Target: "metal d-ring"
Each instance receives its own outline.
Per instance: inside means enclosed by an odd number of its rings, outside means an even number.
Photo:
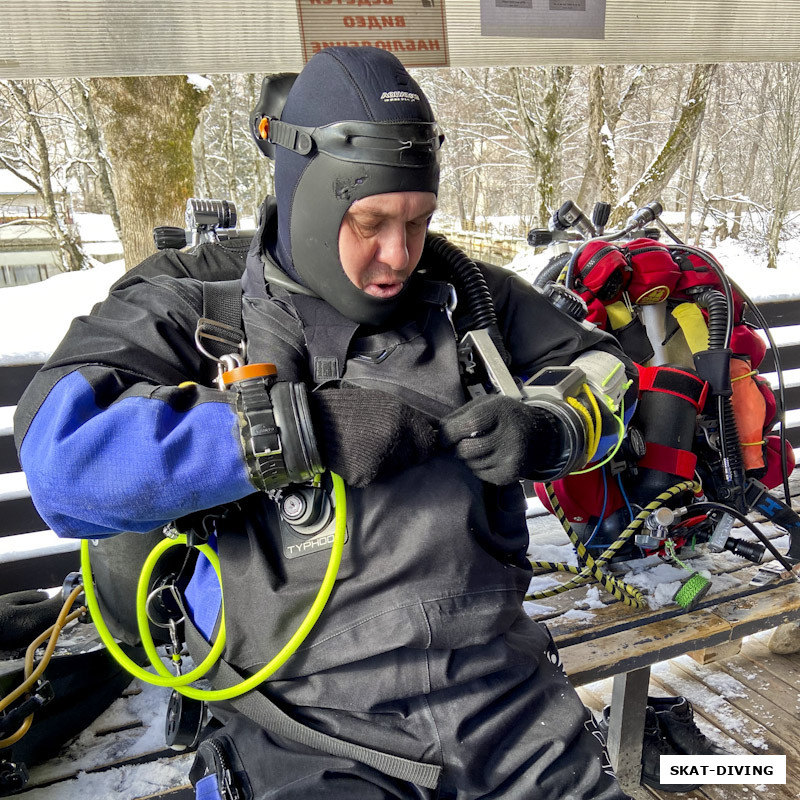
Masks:
[[[240,367],[246,360],[246,344],[241,330],[221,322],[206,318],[200,318],[195,329],[195,344],[200,353],[217,363],[221,363],[221,358],[216,356],[207,350],[203,344],[201,339],[207,339],[221,343],[228,346],[235,345],[239,352],[234,356],[241,359]],[[207,331],[215,329],[233,334],[229,339]]]
[[[156,587],[147,597],[145,607],[146,613],[149,621],[158,628],[173,629],[178,624],[185,620],[185,614],[176,620],[170,617],[168,623],[161,623],[156,620],[151,612],[151,608],[152,604],[156,599],[160,599],[162,593],[166,590],[170,591],[177,607],[182,609],[182,602],[178,591],[174,584],[170,583]]]

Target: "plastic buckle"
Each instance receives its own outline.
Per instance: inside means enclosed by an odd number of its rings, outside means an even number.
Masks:
[[[76,587],[83,584],[82,572],[78,571],[72,571],[66,576],[62,584],[61,595],[62,601],[66,601]]]
[[[51,683],[44,678],[43,678],[38,681],[33,695],[38,698],[40,706],[45,706],[55,698],[55,693]]]
[[[0,735],[4,736],[16,727],[29,716],[45,706],[54,699],[55,695],[51,684],[47,680],[41,679],[38,683],[33,693],[17,705],[0,717]]]
[[[759,569],[751,579],[749,585],[757,587],[762,587],[778,581],[785,577],[790,576],[784,570],[782,566],[776,560],[760,567]]]

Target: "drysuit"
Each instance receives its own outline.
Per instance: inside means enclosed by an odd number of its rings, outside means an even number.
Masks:
[[[441,768],[435,781],[407,779],[372,762],[304,744],[226,704],[217,706],[192,774],[201,797],[233,797],[228,778],[240,797],[548,798],[552,800],[618,800],[622,798],[590,716],[568,683],[547,630],[526,617],[521,604],[530,580],[524,498],[518,480],[502,486],[483,483],[451,447],[432,446],[395,470],[383,469],[371,481],[351,483],[347,493],[347,538],[336,585],[320,619],[298,650],[262,689],[278,706],[309,729],[413,763]],[[17,446],[40,515],[62,536],[103,537],[119,531],[148,531],[193,512],[212,508],[203,523],[221,560],[227,634],[224,659],[239,675],[251,674],[270,659],[294,632],[319,588],[328,560],[327,543],[295,536],[277,512],[278,495],[255,491],[234,392],[211,388],[217,366],[197,349],[194,336],[203,308],[203,284],[189,275],[204,277],[218,265],[227,278],[232,254],[214,244],[193,255],[172,252],[154,256],[120,281],[90,316],[78,318],[17,409]],[[344,440],[373,437],[368,421],[398,401],[434,430],[466,401],[454,332],[471,326],[466,298],[453,310],[446,287],[452,278],[442,258],[427,250],[396,299],[376,300],[349,281],[338,258],[337,239],[345,210],[360,198],[392,192],[437,192],[439,137],[424,93],[392,55],[372,48],[333,48],[313,57],[293,86],[283,111],[258,120],[276,144],[276,202],[267,200],[246,261],[241,308],[249,362],[276,364],[278,380],[303,383],[312,396],[352,388],[372,394],[370,413],[343,432]],[[567,365],[589,350],[605,350],[632,367],[611,337],[565,316],[522,279],[498,267],[480,264],[515,375],[524,378],[549,365]],[[211,639],[219,622],[220,589],[202,558],[185,593],[193,637]],[[313,420],[317,435],[332,421],[323,413]]]
[[[268,691],[303,721],[327,732],[416,760],[443,764],[441,797],[524,796],[535,787],[542,797],[620,797],[602,762],[585,767],[595,743],[588,718],[561,671],[547,631],[522,613],[521,602],[530,580],[524,498],[519,484],[499,488],[480,482],[462,462],[444,450],[423,463],[367,487],[348,490],[347,542],[337,585],[319,623],[297,653],[271,680]],[[79,318],[21,401],[17,418],[22,460],[39,512],[60,535],[97,537],[124,530],[147,531],[198,508],[229,505],[225,517],[216,521],[227,612],[226,660],[247,674],[266,663],[292,634],[319,587],[327,562],[327,549],[288,558],[280,534],[275,503],[248,483],[230,396],[209,387],[216,366],[198,353],[192,338],[202,307],[202,286],[196,279],[137,275],[124,278],[91,316]],[[274,225],[274,207],[269,201],[244,277],[243,320],[251,360],[275,362],[281,379],[313,382],[314,358],[335,358],[337,347],[347,347],[341,381],[393,393],[435,420],[464,403],[452,326],[445,308],[422,301],[416,316],[390,330],[366,334],[321,301],[272,290],[262,280],[263,242]],[[483,265],[516,375],[529,375],[545,365],[566,364],[591,347],[618,353],[611,337],[575,324],[520,278],[500,268]],[[202,559],[186,594],[199,629],[210,637],[217,621],[219,587]],[[297,796],[317,786],[335,792],[335,758],[295,745],[324,772],[293,784]],[[201,255],[154,255],[145,271],[175,272],[176,257],[191,272]],[[415,796],[369,768],[354,764],[365,780],[392,783],[398,796]],[[415,274],[419,284],[444,276],[440,265],[424,264]],[[257,733],[266,739],[252,753],[268,752],[269,733]],[[234,742],[252,742],[252,735],[231,737]],[[236,717],[234,730],[251,724]]]

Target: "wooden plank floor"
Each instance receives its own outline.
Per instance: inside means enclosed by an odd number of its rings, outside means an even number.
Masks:
[[[30,780],[25,791],[13,797],[23,800],[60,800],[78,798],[85,800],[140,800],[147,798],[163,798],[167,800],[194,800],[194,792],[188,781],[188,772],[195,754],[174,752],[164,745],[164,725],[169,692],[157,687],[143,687],[135,680],[126,692],[76,738],[66,744],[56,757],[42,764],[30,767]]]
[[[767,648],[770,632],[763,632],[745,639],[740,654],[709,665],[701,665],[687,655],[653,666],[649,691],[652,696],[684,695],[692,701],[698,726],[711,739],[735,753],[762,755],[783,754],[787,756],[787,785],[705,785],[695,791],[676,795],[643,787],[635,794],[636,800],[666,799],[679,797],[716,800],[796,800],[800,795],[800,654],[784,656],[771,653]],[[585,704],[598,716],[610,701],[612,680],[608,679],[579,687],[578,692]]]

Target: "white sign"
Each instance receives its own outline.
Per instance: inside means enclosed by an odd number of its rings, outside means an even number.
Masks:
[[[665,784],[786,784],[786,755],[761,756],[745,754],[721,756],[660,756],[660,783]]]
[[[297,0],[297,5],[304,59],[308,61],[319,50],[332,46],[373,46],[393,52],[407,67],[448,66],[444,0]]]
[[[605,39],[605,14],[606,0],[481,0],[481,32],[483,36],[537,38]]]

